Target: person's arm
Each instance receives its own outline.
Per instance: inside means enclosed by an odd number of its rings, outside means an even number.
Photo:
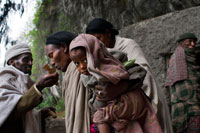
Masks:
[[[58,79],[58,74],[56,73],[52,74],[49,74],[42,77],[37,84],[34,84],[20,99],[16,105],[12,113],[12,116],[13,114],[15,118],[18,118],[25,113],[29,111],[35,107],[42,102],[42,96],[41,92],[45,87],[49,87],[57,83]]]
[[[127,70],[129,75],[129,79],[127,80],[122,80],[118,83],[115,85],[111,83],[107,83],[107,85],[96,85],[95,88],[95,92],[98,100],[101,101],[107,101],[112,100],[119,96],[120,95],[129,91],[131,91],[135,89],[140,89],[142,87],[144,78],[145,78],[146,72],[146,70],[137,64],[134,64],[132,67]]]
[[[39,91],[35,86],[34,84],[20,99],[18,103],[16,105],[13,111],[13,112],[16,117],[20,117],[23,114],[29,111],[35,107],[42,102],[42,95]]]

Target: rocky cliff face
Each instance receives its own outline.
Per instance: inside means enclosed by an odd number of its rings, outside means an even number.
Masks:
[[[200,37],[200,29],[199,31],[200,23],[199,24],[200,16],[200,7],[194,7],[196,8],[192,8],[185,10],[177,12],[170,13],[156,18],[154,18],[147,20],[128,26],[124,28],[120,31],[121,36],[132,38],[141,46],[144,52],[146,57],[152,68],[154,74],[157,79],[158,83],[162,89],[164,89],[163,84],[165,79],[167,66],[168,66],[168,62],[170,55],[174,50],[177,46],[176,41],[180,34],[187,32],[191,32],[195,33],[198,38]]]
[[[97,17],[101,17],[106,19],[113,23],[116,27],[120,29],[125,26],[147,19],[162,15],[167,13],[179,10],[182,10],[191,7],[196,6],[200,4],[200,0],[189,0],[191,1],[185,0],[81,0],[77,1],[73,0],[64,0],[63,4],[65,13],[70,16],[76,18],[76,22],[80,29],[92,19],[92,18]]]
[[[162,15],[171,12],[181,10],[192,7],[200,5],[200,0],[59,0],[61,1],[52,0],[52,3],[43,2],[44,7],[44,11],[48,17],[47,21],[46,26],[50,26],[50,32],[55,31],[61,25],[67,26],[71,30],[78,33],[83,32],[86,25],[89,21],[95,17],[99,17],[104,18],[114,24],[116,28],[120,29],[131,24],[144,20]]]

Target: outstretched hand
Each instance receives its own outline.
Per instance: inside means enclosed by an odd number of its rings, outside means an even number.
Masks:
[[[50,87],[57,83],[58,79],[58,73],[52,73],[54,74],[49,74],[45,75],[41,78],[40,79],[36,85],[36,86],[40,91],[46,87]]]

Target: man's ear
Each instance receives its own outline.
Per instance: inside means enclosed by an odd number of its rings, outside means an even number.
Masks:
[[[61,47],[63,47],[65,53],[66,53],[70,52],[67,50],[69,49],[65,43],[61,42]]]
[[[67,47],[64,47],[64,52],[67,53],[69,52]]]

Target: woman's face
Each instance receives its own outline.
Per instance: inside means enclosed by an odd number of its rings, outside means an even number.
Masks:
[[[69,56],[68,47],[67,49],[66,45],[59,45],[49,44],[45,46],[46,53],[47,55],[50,60],[52,66],[53,66],[57,69],[63,71],[61,72],[65,72],[68,66],[71,61],[70,57]]]

